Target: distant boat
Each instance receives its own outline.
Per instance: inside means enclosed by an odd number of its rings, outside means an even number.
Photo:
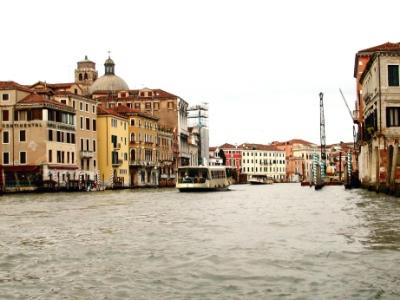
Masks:
[[[274,182],[272,178],[271,178],[266,175],[261,175],[255,174],[257,175],[252,175],[250,179],[247,181],[251,184],[272,184]]]
[[[176,184],[176,188],[180,191],[199,191],[216,190],[227,189],[229,186],[231,181],[228,177],[226,172],[226,168],[221,166],[187,166],[183,167],[178,167],[178,178]]]

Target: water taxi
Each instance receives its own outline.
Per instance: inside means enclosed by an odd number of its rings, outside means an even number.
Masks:
[[[187,166],[183,167],[178,167],[178,177],[176,183],[176,188],[180,191],[200,191],[228,189],[231,181],[227,175],[226,168],[222,166]]]
[[[251,184],[271,184],[273,183],[273,179],[265,175],[261,175],[255,174],[256,175],[252,175],[250,179],[247,181]]]

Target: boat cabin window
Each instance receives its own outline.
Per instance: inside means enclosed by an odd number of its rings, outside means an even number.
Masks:
[[[211,177],[214,179],[226,178],[226,174],[225,170],[212,170],[211,173]]]
[[[208,175],[208,171],[207,169],[193,168],[194,169],[189,168],[185,169],[179,169],[178,174],[178,181],[182,183],[205,183],[207,178],[208,179],[209,179]]]

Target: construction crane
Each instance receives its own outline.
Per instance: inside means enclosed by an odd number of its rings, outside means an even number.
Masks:
[[[341,89],[339,88],[340,93],[345,104],[352,120],[354,124],[354,117],[351,110],[345,97]],[[356,142],[356,138],[357,134],[356,133],[356,129],[354,125],[353,126],[353,137],[354,147],[355,149]]]
[[[326,144],[325,125],[324,110],[323,97],[323,93],[321,92],[319,93],[320,103],[320,133],[321,153],[321,161],[324,162],[325,162],[326,158]]]

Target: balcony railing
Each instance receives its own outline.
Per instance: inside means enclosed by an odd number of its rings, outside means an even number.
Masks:
[[[121,147],[121,143],[115,143],[113,146],[115,150],[119,150]]]
[[[119,160],[113,160],[112,163],[113,166],[118,166],[122,165],[123,161],[122,159],[117,159]]]
[[[131,160],[129,164],[131,165],[129,166],[156,166],[157,164],[157,163],[153,161],[139,160]]]
[[[93,151],[83,150],[81,151],[80,152],[80,157],[83,158],[92,158],[94,157],[94,153]]]

